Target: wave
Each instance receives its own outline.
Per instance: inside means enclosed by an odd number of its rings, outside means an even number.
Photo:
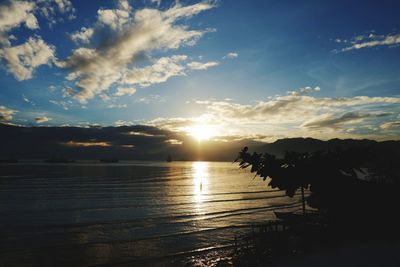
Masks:
[[[172,207],[187,206],[201,204],[208,204],[230,202],[237,202],[246,201],[263,200],[274,199],[288,197],[284,195],[280,195],[257,197],[247,197],[228,199],[204,200],[198,203],[193,201],[185,203],[150,203],[122,205],[105,206],[95,207],[64,208],[47,209],[35,209],[34,212],[52,213],[63,212],[82,212],[101,211],[121,209],[143,208],[166,207]],[[175,195],[175,197],[195,197],[195,194],[184,194],[182,195]],[[200,196],[209,196],[228,195],[228,194],[203,194]],[[20,210],[20,209],[16,212],[32,212],[32,210]],[[240,194],[238,193],[229,193],[229,195]],[[277,190],[272,192],[283,192]],[[300,192],[294,195],[299,196]],[[126,199],[132,200],[132,198],[128,198]],[[120,201],[124,199],[119,198]],[[134,199],[137,199],[136,195]],[[259,192],[255,194],[260,194]],[[151,197],[146,197],[147,199]],[[2,211],[7,211],[6,209]]]
[[[135,243],[145,241],[154,241],[169,238],[181,238],[185,236],[196,235],[209,234],[210,232],[223,231],[229,231],[235,229],[250,229],[255,225],[251,223],[242,223],[244,224],[229,225],[217,227],[213,227],[205,228],[197,230],[185,231],[180,231],[172,233],[166,234],[162,234],[150,236],[139,238],[133,238],[113,240],[90,241],[78,243],[46,246],[44,246],[37,248],[42,250],[48,248],[60,248],[93,246],[118,244],[120,245],[126,243]],[[239,209],[235,211],[241,211],[243,212],[232,214],[228,214],[220,216],[219,218],[230,216],[234,216],[246,214],[263,211],[271,211],[299,207],[302,203],[292,203],[294,204],[283,205],[272,207],[265,207],[245,209]],[[54,227],[63,227],[72,228],[85,226],[86,227],[92,227],[96,225],[82,224],[77,225],[63,225],[51,226]],[[124,222],[119,222],[101,223],[101,225],[108,224],[114,224],[129,223],[129,220]],[[9,249],[5,248],[1,250],[4,252],[18,251],[21,249]],[[213,213],[209,213],[215,215],[225,213],[223,212],[215,212]],[[177,252],[180,253],[190,253],[190,251],[186,251],[184,252]],[[35,232],[36,235],[40,234],[39,232]],[[121,230],[121,225],[117,227]],[[132,226],[124,226],[129,228]],[[201,218],[203,219],[198,220],[205,220],[205,218]]]
[[[157,222],[157,224],[183,222],[187,222],[196,221],[234,216],[252,213],[259,211],[272,211],[277,210],[297,207],[302,204],[297,202],[295,203],[283,204],[279,205],[264,207],[242,208],[239,209],[211,212],[199,215],[200,214],[190,214],[149,217],[129,220],[120,220],[82,223],[60,224],[34,225],[22,225],[14,224],[6,228],[9,228],[32,231],[32,229],[38,230],[42,228],[45,229],[73,229],[85,227],[91,227],[89,228],[108,226],[112,225],[120,227],[133,227],[137,226],[140,227],[151,224],[153,222]]]

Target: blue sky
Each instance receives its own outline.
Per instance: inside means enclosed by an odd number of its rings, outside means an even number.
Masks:
[[[225,136],[252,136],[256,139],[269,141],[280,137],[308,136],[326,139],[335,137],[350,138],[397,139],[400,129],[400,40],[399,17],[400,5],[392,1],[199,1],[153,1],[149,0],[99,1],[40,0],[36,1],[0,1],[0,118],[7,123],[36,126],[85,125],[114,125],[147,124],[189,134],[200,125],[222,141]]]

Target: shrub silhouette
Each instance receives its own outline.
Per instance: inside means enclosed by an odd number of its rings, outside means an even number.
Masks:
[[[279,158],[267,153],[262,154],[254,152],[250,155],[247,146],[240,151],[235,162],[239,161],[240,168],[251,168],[250,171],[264,180],[270,179],[269,184],[272,188],[277,188],[285,191],[287,196],[293,197],[298,189],[307,189],[311,192],[306,201],[310,207],[318,209],[321,213],[326,214],[330,221],[338,224],[345,220],[347,225],[350,221],[367,225],[375,224],[383,220],[397,222],[393,210],[397,209],[396,198],[398,190],[398,167],[397,160],[389,155],[383,156],[378,156],[378,152],[372,147],[357,147],[345,150],[338,149],[334,151],[321,151],[313,153],[306,153],[286,152],[283,158]],[[373,177],[380,177],[380,183],[374,181]]]

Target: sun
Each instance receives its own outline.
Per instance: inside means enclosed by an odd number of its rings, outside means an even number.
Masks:
[[[189,128],[188,131],[189,135],[193,136],[199,142],[208,140],[214,136],[215,134],[215,130],[212,126],[205,124],[198,124]]]

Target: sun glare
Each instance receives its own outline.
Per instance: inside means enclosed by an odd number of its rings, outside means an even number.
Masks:
[[[199,124],[191,127],[188,131],[189,134],[195,138],[199,142],[208,140],[214,136],[215,135],[215,131],[213,127],[209,125],[205,124]]]

